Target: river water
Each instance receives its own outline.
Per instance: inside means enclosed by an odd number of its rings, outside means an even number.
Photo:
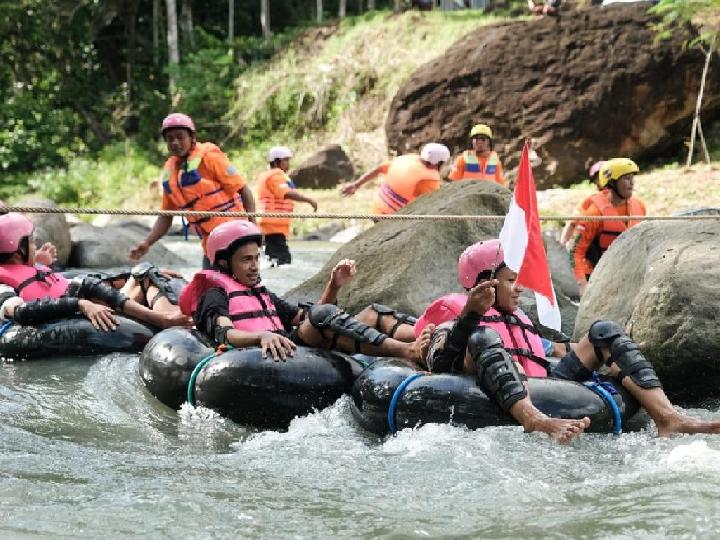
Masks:
[[[138,356],[117,354],[93,359],[53,359],[0,365],[0,538],[177,538],[182,536],[200,538],[423,538],[427,537],[510,538],[713,538],[720,533],[720,437],[690,435],[658,440],[651,431],[619,436],[586,435],[570,445],[560,446],[537,434],[523,434],[520,428],[508,427],[472,431],[446,425],[430,425],[382,439],[364,432],[353,423],[347,397],[325,410],[295,420],[287,432],[253,432],[203,409],[170,410],[146,393],[138,375]],[[266,282],[280,293],[315,272],[333,252],[328,245],[297,245],[294,252],[297,264],[263,271]],[[715,408],[688,411],[706,419],[720,414]]]

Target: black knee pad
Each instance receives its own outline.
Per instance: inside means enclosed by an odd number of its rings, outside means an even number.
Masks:
[[[480,354],[476,361],[476,383],[487,391],[497,402],[504,411],[508,412],[513,405],[528,395],[518,370],[510,354],[503,348],[491,347]]]
[[[102,282],[99,278],[91,277],[75,278],[70,282],[67,290],[66,295],[84,299],[102,301],[114,309],[121,310],[128,298],[118,290]]]
[[[406,324],[414,326],[418,319],[408,314],[403,313],[389,307],[381,304],[374,303],[369,307],[377,313],[377,319],[375,327],[377,330],[381,330],[380,326],[382,317],[385,316],[393,316],[397,321],[387,334],[391,337],[393,337],[398,327],[402,324]]]
[[[651,362],[647,360],[634,340],[628,336],[621,336],[614,340],[611,347],[611,360],[617,364],[621,371],[618,377],[620,381],[627,375],[639,386],[646,389],[663,387]]]
[[[339,336],[345,336],[350,338],[356,343],[356,347],[363,343],[370,343],[374,345],[380,345],[387,337],[387,336],[354,318],[341,310],[337,306],[330,304],[323,304],[319,305],[314,305],[309,308],[309,312],[308,319],[313,327],[321,331],[328,329],[332,331]]]
[[[502,338],[496,331],[489,327],[483,326],[477,326],[468,340],[468,350],[473,359],[478,358],[484,351],[492,349],[504,349],[504,344]]]
[[[151,284],[157,288],[159,292],[157,296],[153,299],[153,305],[159,297],[163,296],[167,297],[172,304],[177,305],[180,292],[173,287],[172,280],[160,272],[156,266],[148,262],[142,262],[131,269],[131,275],[140,285],[143,292],[147,297],[147,293],[143,284],[144,279],[148,278]]]
[[[626,335],[624,329],[618,324],[612,321],[602,320],[598,320],[592,324],[588,332],[588,337],[595,350],[595,353],[599,361],[603,362],[603,356],[600,348],[605,347],[610,350],[613,342],[618,338]]]

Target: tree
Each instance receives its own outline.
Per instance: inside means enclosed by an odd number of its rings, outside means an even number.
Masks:
[[[339,18],[344,18],[346,15],[346,0],[339,0],[339,4],[338,15]]]
[[[181,26],[184,41],[191,49],[195,49],[195,41],[193,25],[192,9],[190,0],[181,0],[181,7],[180,28]]]
[[[316,0],[316,21],[318,24],[322,22],[323,18],[323,1],[321,0]]]
[[[178,41],[177,18],[176,0],[166,0],[167,24],[168,62],[170,75],[169,82],[169,88],[171,97],[175,94],[176,87],[174,75],[172,74],[175,66],[179,65],[180,57]]]
[[[261,0],[261,10],[260,19],[263,37],[268,38],[271,36],[270,23],[269,0]]]
[[[228,43],[232,43],[234,39],[234,12],[235,4],[234,0],[228,0]]]
[[[704,137],[700,116],[706,80],[712,57],[718,52],[718,35],[720,31],[720,0],[662,0],[657,4],[650,11],[662,16],[661,22],[655,25],[661,39],[669,37],[682,26],[692,25],[698,29],[698,36],[686,43],[687,46],[698,48],[705,56],[705,61],[701,76],[700,87],[698,93],[691,131],[691,136],[686,164],[688,168],[692,163],[696,136],[699,137],[706,161],[710,164],[710,157]]]

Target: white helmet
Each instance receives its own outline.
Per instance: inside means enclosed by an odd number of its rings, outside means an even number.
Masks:
[[[421,159],[435,165],[439,163],[448,161],[450,158],[450,154],[449,150],[445,145],[437,143],[428,143],[422,147],[420,154]]]
[[[292,151],[286,146],[277,146],[272,148],[271,148],[268,154],[268,161],[271,163],[278,159],[282,159],[291,158],[293,155]]]

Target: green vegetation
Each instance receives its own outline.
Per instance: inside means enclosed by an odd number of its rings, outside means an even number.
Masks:
[[[219,39],[201,30],[196,31],[197,50],[188,55],[176,73],[178,94],[182,109],[195,117],[201,140],[217,140],[247,178],[252,180],[266,165],[266,151],[272,144],[287,144],[296,151],[296,164],[325,144],[341,143],[360,168],[368,167],[385,158],[384,121],[390,101],[401,82],[420,65],[438,56],[470,30],[496,20],[479,12],[441,13],[408,12],[397,15],[383,10],[304,30],[295,29],[267,40],[255,37],[239,38],[233,51]],[[153,110],[144,131],[92,153],[82,152],[81,138],[71,150],[54,123],[48,128],[54,139],[45,140],[26,151],[28,156],[48,145],[62,153],[68,164],[63,168],[61,158],[29,172],[8,167],[7,180],[0,187],[0,197],[13,198],[33,190],[62,204],[96,206],[157,207],[157,192],[147,187],[157,177],[165,149],[157,137],[157,126],[163,115]],[[19,156],[16,149],[9,149],[13,156]]]

